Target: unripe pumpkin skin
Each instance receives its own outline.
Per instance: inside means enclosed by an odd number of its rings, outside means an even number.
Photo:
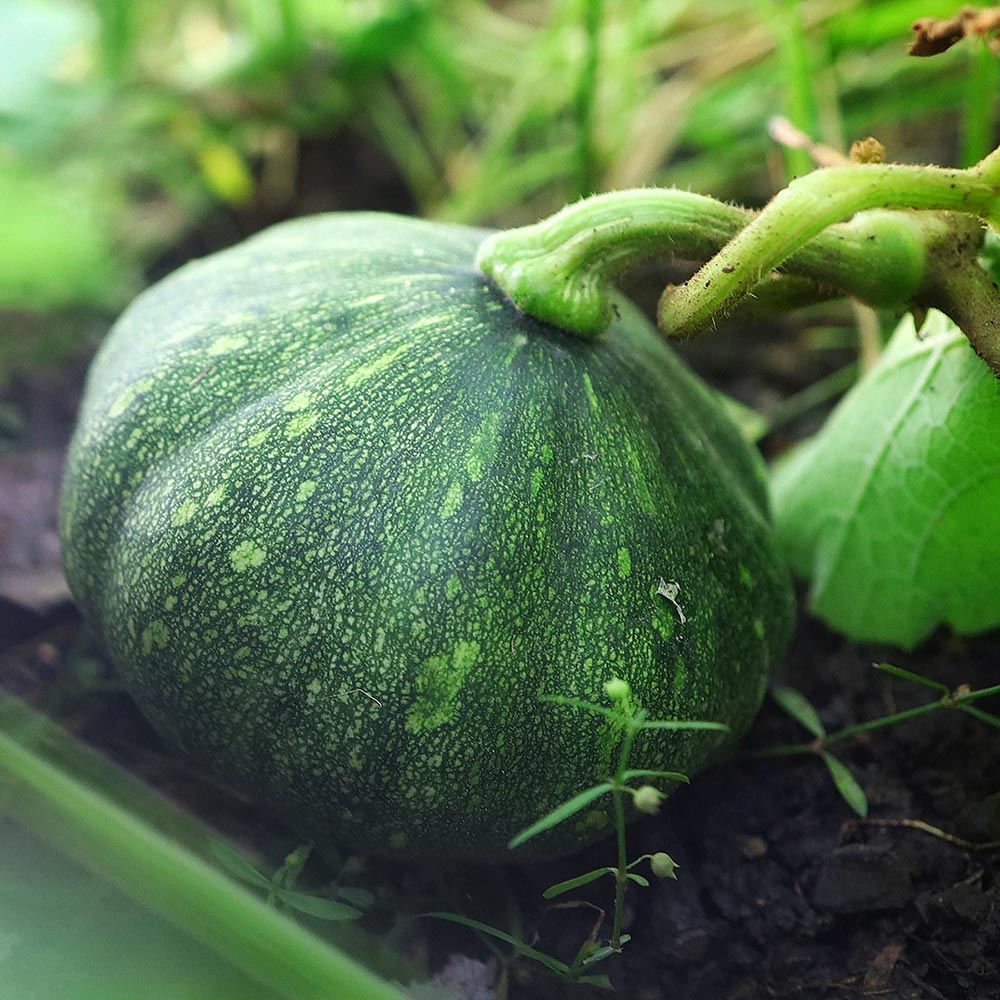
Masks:
[[[166,741],[235,786],[249,790],[312,838],[402,856],[495,862],[568,853],[610,831],[611,807],[606,799],[511,854],[506,841],[559,803],[607,776],[622,730],[620,721],[539,700],[543,693],[603,702],[603,682],[622,677],[651,717],[722,721],[741,734],[759,707],[770,669],[788,642],[793,604],[787,572],[772,543],[761,466],[713,397],[627,301],[602,339],[586,342],[520,314],[472,264],[485,231],[360,212],[298,219],[182,269],[141,296],[117,324],[94,360],[66,470],[61,521],[65,567],[72,590],[148,718]],[[649,731],[637,738],[630,766],[694,772],[717,752],[717,733]]]

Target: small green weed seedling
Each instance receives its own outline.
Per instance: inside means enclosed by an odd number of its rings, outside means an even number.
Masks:
[[[989,725],[1000,728],[1000,717],[978,707],[975,702],[1000,694],[1000,684],[974,690],[965,684],[953,691],[943,684],[906,669],[887,663],[875,663],[873,667],[899,679],[929,688],[938,693],[938,699],[928,703],[851,726],[832,734],[827,733],[816,710],[803,695],[791,688],[779,686],[772,689],[772,695],[780,707],[816,738],[808,743],[785,745],[756,752],[753,757],[771,757],[813,753],[821,757],[830,772],[837,790],[851,809],[862,818],[867,817],[868,801],[863,790],[849,769],[828,751],[827,747],[865,733],[913,719],[941,709],[952,709],[964,712]]]
[[[374,901],[374,894],[363,888],[339,885],[339,878],[323,889],[312,892],[305,892],[295,888],[312,850],[311,845],[300,845],[290,852],[272,876],[268,877],[236,850],[223,841],[212,839],[211,850],[216,859],[229,874],[238,880],[266,893],[266,903],[280,910],[293,910],[318,919],[336,921],[358,919]],[[342,870],[341,877],[347,872]]]
[[[634,741],[641,732],[651,730],[703,730],[727,732],[729,727],[717,722],[649,719],[625,680],[615,677],[603,684],[611,707],[575,698],[541,695],[540,700],[604,716],[618,723],[622,732],[615,771],[610,777],[578,793],[517,834],[507,845],[513,850],[571,818],[606,795],[612,796],[617,844],[617,864],[603,866],[549,886],[542,894],[547,901],[608,876],[614,880],[615,888],[611,936],[607,941],[600,941],[603,912],[593,932],[582,945],[571,963],[565,963],[496,928],[460,915],[436,912],[425,915],[457,922],[512,945],[518,954],[535,960],[560,978],[610,989],[612,985],[607,977],[586,974],[598,963],[621,951],[631,936],[621,932],[627,890],[631,883],[648,888],[649,878],[634,869],[648,861],[651,874],[658,878],[676,878],[678,866],[667,852],[642,854],[629,862],[626,835],[626,814],[628,802],[638,813],[657,814],[665,794],[650,781],[688,783],[687,775],[673,771],[629,768]]]

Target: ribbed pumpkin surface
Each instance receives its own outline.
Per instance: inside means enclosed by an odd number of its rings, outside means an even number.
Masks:
[[[788,640],[792,604],[788,578],[771,542],[759,463],[710,395],[641,317],[623,300],[620,318],[598,343],[584,342],[518,314],[471,264],[483,231],[376,214],[343,214],[286,222],[226,252],[187,266],[140,297],[117,325],[94,362],[65,478],[62,532],[69,583],[146,714],[168,741],[234,784],[251,790],[311,835],[382,852],[504,861],[508,837],[604,774],[621,731],[605,718],[538,701],[543,692],[603,701],[602,683],[614,674],[626,679],[652,717],[720,719],[741,732],[759,707],[768,671]],[[694,771],[714,752],[714,734],[659,732],[639,736],[632,766]],[[610,806],[604,802],[525,848],[522,856],[566,852],[608,831]]]

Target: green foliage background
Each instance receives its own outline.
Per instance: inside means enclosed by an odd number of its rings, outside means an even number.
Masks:
[[[751,204],[765,201],[790,171],[808,169],[805,153],[780,154],[766,131],[769,118],[784,113],[807,133],[839,149],[874,131],[898,160],[970,163],[989,147],[994,103],[981,97],[997,86],[997,60],[967,44],[930,61],[905,56],[910,25],[916,17],[954,14],[955,3],[914,0],[879,2],[812,0],[615,0],[488,3],[476,0],[0,0],[0,198],[6,219],[0,249],[0,366],[59,359],[81,339],[91,345],[104,326],[87,327],[85,316],[111,317],[145,283],[147,268],[214,211],[249,215],[262,223],[310,209],[300,201],[304,147],[320,144],[327,193],[322,208],[355,207],[337,185],[360,146],[424,216],[503,225],[532,220],[589,191],[650,184],[675,185]]]

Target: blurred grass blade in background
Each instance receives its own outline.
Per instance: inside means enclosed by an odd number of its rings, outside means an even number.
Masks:
[[[39,971],[32,954],[25,955],[18,935],[24,933],[14,908],[26,892],[35,892],[40,905],[27,911],[25,926],[40,934],[46,931],[73,939],[75,952],[49,969],[77,976],[95,975],[93,986],[82,981],[72,997],[126,998],[127,994],[100,991],[119,988],[144,971],[143,952],[119,951],[120,967],[78,966],[77,959],[97,956],[114,944],[83,924],[66,925],[59,917],[77,894],[86,895],[87,887],[110,901],[120,898],[115,889],[150,910],[145,924],[154,937],[165,920],[175,927],[153,955],[153,969],[181,953],[192,983],[215,979],[234,984],[249,980],[257,984],[250,996],[327,1000],[333,996],[363,1000],[403,1000],[399,989],[269,907],[200,858],[185,843],[198,839],[199,824],[148,793],[136,782],[12,698],[0,697],[0,833],[3,837],[3,867],[14,865],[12,881],[0,881],[0,969],[11,964],[14,974],[29,978]],[[201,993],[170,992],[174,983],[157,982],[152,976],[149,991],[134,995],[172,1000]],[[105,929],[122,943],[144,933],[128,919],[123,926],[111,918]],[[90,880],[57,854],[63,853],[87,866],[99,878]],[[27,992],[9,996],[39,996],[36,983],[27,982]],[[37,836],[58,850],[55,856],[38,843]],[[246,996],[241,991],[216,995]],[[53,1000],[68,994],[52,991]],[[136,909],[130,901],[125,915]]]

